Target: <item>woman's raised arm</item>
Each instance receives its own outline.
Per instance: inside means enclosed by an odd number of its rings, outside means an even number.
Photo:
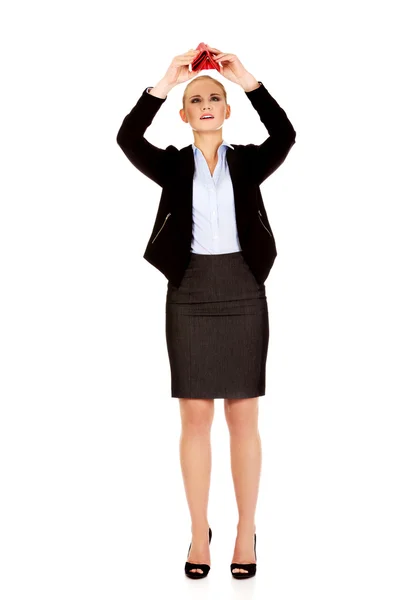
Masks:
[[[197,52],[193,49],[186,53],[174,57],[165,75],[156,86],[150,89],[146,88],[136,104],[124,119],[116,137],[118,144],[132,164],[145,175],[163,187],[171,170],[172,162],[178,151],[172,144],[164,150],[153,145],[144,138],[144,134],[161,106],[165,101],[170,90],[177,84],[191,79],[196,73],[189,70],[189,66]]]

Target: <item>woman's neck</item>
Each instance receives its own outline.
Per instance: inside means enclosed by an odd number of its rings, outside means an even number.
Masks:
[[[222,136],[218,134],[218,137],[211,138],[211,136],[199,136],[195,134],[194,139],[194,145],[201,150],[204,156],[207,160],[211,161],[216,159],[218,155],[218,150],[221,145],[223,141]]]

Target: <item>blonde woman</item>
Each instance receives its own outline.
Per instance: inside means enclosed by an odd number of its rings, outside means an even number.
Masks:
[[[223,137],[222,128],[225,120],[232,116],[223,82],[207,75],[198,76],[189,68],[198,51],[192,50],[174,57],[164,76],[155,86],[146,88],[118,131],[117,142],[132,164],[162,188],[160,204],[143,257],[167,277],[166,310],[166,338],[171,374],[171,397],[179,399],[182,428],[180,442],[180,461],[192,526],[192,537],[185,567],[187,577],[200,578],[207,576],[211,566],[210,555],[211,530],[207,515],[211,468],[210,434],[214,413],[214,398],[223,398],[226,419],[230,434],[231,466],[238,511],[237,535],[230,568],[233,578],[247,578],[256,574],[256,539],[255,516],[261,467],[261,442],[258,429],[258,398],[265,395],[265,372],[269,335],[269,321],[265,282],[277,254],[274,236],[265,209],[259,185],[283,163],[295,141],[296,133],[286,114],[262,83],[246,70],[236,55],[206,46],[220,66],[222,76],[242,88],[269,134],[263,144],[231,144]],[[180,150],[171,144],[163,150],[145,140],[144,134],[173,87],[187,81],[179,114],[193,132],[193,142]]]

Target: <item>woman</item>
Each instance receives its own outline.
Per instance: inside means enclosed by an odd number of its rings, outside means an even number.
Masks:
[[[209,76],[199,76],[185,87],[180,117],[193,129],[194,143],[180,150],[170,145],[164,150],[151,144],[142,136],[171,89],[178,84],[192,79],[197,73],[188,69],[198,52],[191,50],[174,58],[165,75],[155,87],[146,88],[132,111],[125,117],[117,136],[117,141],[131,163],[163,188],[158,212],[144,257],[167,277],[166,314],[166,337],[171,374],[171,396],[179,399],[182,428],[180,443],[181,466],[192,525],[192,538],[185,566],[186,576],[193,578],[205,577],[210,569],[210,545],[212,533],[208,523],[207,513],[211,468],[210,432],[214,414],[214,398],[224,398],[225,415],[230,434],[231,466],[239,517],[236,541],[230,570],[235,578],[247,578],[256,574],[256,551],[255,514],[261,466],[261,442],[258,430],[258,399],[265,394],[265,371],[269,334],[268,308],[264,282],[276,257],[276,246],[259,189],[260,183],[281,165],[295,141],[296,134],[286,114],[259,81],[244,68],[238,57],[207,46],[221,66],[221,75],[242,87],[267,129],[270,136],[260,146],[230,144],[222,137],[222,124],[232,114],[225,89],[221,82]]]

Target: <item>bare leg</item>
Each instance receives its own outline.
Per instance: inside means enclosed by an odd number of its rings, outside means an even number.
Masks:
[[[180,442],[180,459],[183,478],[192,524],[192,542],[189,555],[187,559],[189,562],[210,564],[209,527],[207,514],[211,473],[211,444],[210,437],[212,424],[214,416],[214,399],[205,399],[179,398],[182,427]],[[202,569],[191,569],[191,571],[202,573]]]
[[[256,563],[254,550],[255,516],[262,460],[261,441],[258,429],[258,397],[245,399],[225,399],[225,414],[230,434],[231,468],[239,516],[236,541],[232,562],[243,563]],[[233,569],[233,572],[248,572],[244,569]]]

